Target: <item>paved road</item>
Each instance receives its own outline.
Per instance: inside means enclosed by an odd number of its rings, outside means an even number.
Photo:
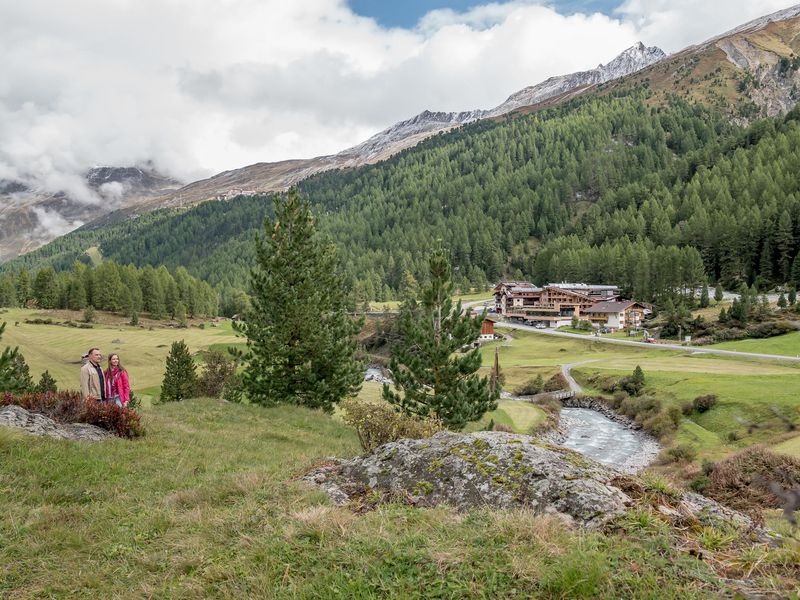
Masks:
[[[645,347],[651,349],[661,349],[678,350],[698,354],[704,354],[727,355],[748,358],[757,358],[796,362],[800,363],[800,355],[793,356],[753,353],[674,344],[658,343],[648,343],[629,340],[601,337],[597,337],[550,330],[544,330],[517,323],[503,321],[494,323],[497,328],[507,328],[523,330],[546,335],[606,343],[622,345]]]

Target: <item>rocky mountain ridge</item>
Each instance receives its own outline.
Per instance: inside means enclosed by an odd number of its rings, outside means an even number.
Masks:
[[[22,182],[0,180],[0,261],[36,248],[65,233],[114,210],[131,206],[156,197],[161,197],[180,187],[180,183],[159,173],[148,164],[141,167],[124,167],[96,166],[86,172],[84,177],[87,187],[96,195],[95,202],[77,201],[65,192],[51,193],[29,187]]]

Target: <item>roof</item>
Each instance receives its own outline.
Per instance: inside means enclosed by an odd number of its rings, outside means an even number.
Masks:
[[[521,293],[542,292],[543,290],[542,288],[530,287],[513,287],[509,289],[513,293]]]
[[[590,308],[584,311],[590,313],[619,313],[635,305],[643,308],[642,305],[634,301],[626,301],[622,302],[614,301],[610,301],[606,302],[601,302],[594,305]]]
[[[618,286],[609,284],[600,285],[580,283],[571,283],[564,282],[560,283],[548,283],[546,287],[552,287],[568,289],[583,290],[619,290]]]

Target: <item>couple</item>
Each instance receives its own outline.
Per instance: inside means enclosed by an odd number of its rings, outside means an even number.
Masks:
[[[98,348],[91,348],[85,357],[87,359],[80,371],[80,380],[81,396],[84,401],[90,398],[103,402],[110,402],[122,407],[126,406],[130,398],[130,390],[128,374],[120,362],[118,353],[109,354],[108,367],[104,372],[100,364],[102,356]]]

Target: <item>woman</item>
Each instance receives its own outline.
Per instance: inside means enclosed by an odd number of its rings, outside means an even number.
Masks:
[[[108,367],[104,374],[105,375],[106,397],[108,401],[114,403],[118,406],[125,407],[129,401],[130,397],[130,390],[128,374],[124,367],[121,364],[118,353],[111,353],[108,359]]]

